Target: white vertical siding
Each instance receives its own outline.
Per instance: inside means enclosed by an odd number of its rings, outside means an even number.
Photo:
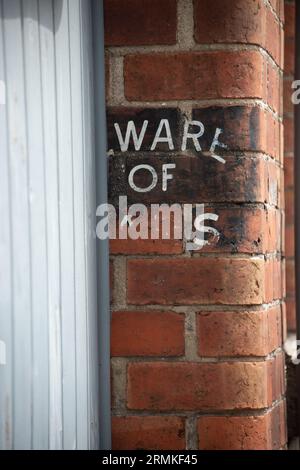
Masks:
[[[6,348],[6,364],[0,364],[0,449],[86,449],[96,447],[98,438],[98,412],[97,355],[96,260],[94,231],[95,195],[93,141],[91,35],[90,1],[83,0],[0,0],[1,11],[0,28],[0,78],[6,85],[6,105],[0,105],[0,260],[0,339]]]

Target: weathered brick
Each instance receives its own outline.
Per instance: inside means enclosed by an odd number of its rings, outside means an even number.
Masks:
[[[277,406],[266,413],[262,415],[254,416],[201,416],[198,420],[199,449],[204,450],[277,450],[282,448],[286,443],[285,418],[285,402],[280,402]]]
[[[279,252],[282,247],[280,228],[284,194],[283,177],[278,162],[282,163],[283,147],[283,127],[270,112],[258,106],[232,106],[236,98],[256,98],[262,100],[280,115],[282,111],[280,101],[282,91],[278,70],[261,49],[239,47],[239,43],[261,45],[281,67],[280,27],[276,15],[282,20],[283,0],[229,0],[231,9],[220,1],[194,0],[195,40],[206,45],[214,43],[236,43],[238,47],[205,47],[200,50],[174,53],[160,47],[160,53],[143,50],[124,54],[125,97],[130,101],[159,102],[160,109],[124,108],[108,109],[108,126],[110,158],[110,201],[117,205],[117,196],[128,195],[128,203],[202,203],[219,215],[219,221],[211,223],[221,234],[219,240],[209,240],[213,244],[190,258],[185,256],[148,258],[150,254],[181,255],[184,247],[181,241],[167,240],[118,240],[110,242],[112,254],[145,255],[144,259],[127,258],[126,292],[128,305],[170,305],[196,305],[198,354],[206,358],[235,357],[229,361],[186,363],[183,358],[165,361],[164,357],[184,355],[184,314],[158,310],[113,312],[112,349],[114,367],[122,363],[114,408],[117,414],[127,414],[131,410],[144,411],[143,416],[114,416],[113,421],[113,440],[115,449],[185,449],[185,418],[176,417],[188,410],[199,414],[213,411],[214,416],[200,416],[198,429],[200,449],[240,448],[279,449],[286,444],[284,406],[280,404],[266,412],[265,408],[274,404],[284,393],[284,371],[282,354],[277,354],[273,359],[252,361],[250,356],[265,356],[280,346],[284,332],[285,313],[283,305],[266,310],[260,305],[279,299],[284,295],[285,269],[279,254],[275,257],[228,255],[242,253],[257,255]],[[106,0],[108,15],[117,9],[106,21],[106,34],[110,36],[111,45],[132,46],[176,43],[177,1],[170,2]],[[218,100],[228,99],[228,108],[217,106],[193,110],[191,118],[203,121],[206,133],[199,139],[202,151],[197,153],[190,144],[184,155],[181,149],[184,115],[176,108],[164,108],[168,101],[189,100]],[[128,187],[128,174],[134,166],[143,163],[152,165],[158,173],[157,187],[149,193],[137,193]],[[137,153],[130,143],[128,153],[121,153],[113,124],[118,121],[123,135],[129,120],[134,120],[138,133],[144,120],[150,121],[143,145]],[[150,154],[150,147],[161,118],[169,119],[175,148],[171,153],[167,144],[159,143],[156,154]],[[220,140],[228,145],[226,151],[217,146],[216,153],[225,157],[225,166],[213,159],[209,151],[216,127],[223,129]],[[176,163],[173,180],[168,180],[168,191],[162,191],[161,169],[163,163]],[[209,312],[201,309],[201,305],[245,305],[241,311],[214,308]],[[135,176],[136,185],[149,186],[149,173],[140,170]],[[286,71],[292,70],[293,51],[291,46],[286,53]],[[286,127],[287,153],[291,154],[292,131]],[[292,191],[291,165],[286,170],[286,186]],[[147,410],[170,413],[174,416],[146,416]],[[294,44],[294,35],[287,34],[287,47]],[[257,416],[249,416],[251,409],[265,410]],[[288,301],[291,313],[294,293],[289,293]],[[243,416],[235,416],[239,409],[247,411]],[[152,362],[147,362],[141,356],[155,357]],[[284,113],[291,113],[292,109],[289,102]],[[288,219],[291,215],[291,204],[287,205]],[[285,85],[285,103],[288,99],[288,89]],[[124,361],[119,356],[136,358]],[[216,21],[209,25],[217,10]],[[292,253],[292,247],[287,245],[287,253]],[[125,387],[128,412],[124,402]],[[259,311],[250,305],[258,305]]]
[[[219,0],[212,2],[208,0],[194,0],[195,38],[198,43],[208,44],[209,43],[241,43],[258,45],[265,48],[279,65],[281,65],[281,59],[280,41],[274,41],[280,34],[280,26],[273,13],[265,4],[262,0],[257,0],[250,2],[247,0],[230,0],[226,2]]]
[[[265,65],[266,78],[267,82],[264,89],[264,100],[268,103],[271,108],[281,116],[283,112],[282,89],[282,79],[280,74],[278,70],[274,65],[267,61]]]
[[[280,155],[280,124],[274,118],[271,113],[257,106],[229,106],[225,107],[213,106],[193,110],[193,120],[201,121],[205,129],[204,135],[198,140],[203,152],[208,152],[215,136],[216,128],[222,128],[222,133],[219,140],[227,146],[226,153],[236,151],[253,151],[266,153],[279,160]],[[138,152],[149,152],[161,119],[166,119],[169,123],[175,152],[181,152],[184,123],[184,117],[177,108],[131,108],[109,107],[107,113],[108,135],[108,148],[115,153],[121,151],[115,127],[115,122],[119,125],[122,136],[125,137],[128,122],[133,121],[139,136],[144,121],[148,121],[146,131],[140,149],[136,151],[131,137],[128,148],[129,153]],[[162,142],[157,144],[156,151],[171,153],[168,143]],[[193,140],[187,139],[187,148],[199,155],[195,150]],[[219,145],[216,149],[216,153],[224,153]]]
[[[112,446],[113,450],[167,450],[171,449],[177,450],[181,450],[185,449],[185,419],[180,417],[172,416],[127,416],[125,417],[117,416],[112,417]]]
[[[287,78],[283,80],[283,107],[284,113],[292,113],[294,109],[294,107],[292,101],[292,94],[294,91],[292,88],[292,84],[293,80]]]
[[[295,36],[295,2],[284,2],[284,8],[285,22],[284,26],[285,36],[288,39],[293,39]]]
[[[266,58],[258,51],[198,51],[192,52],[165,54],[161,53],[137,55],[127,55],[124,62],[125,96],[130,101],[157,101],[210,99],[223,98],[257,98],[265,100],[276,110],[278,109],[278,93],[279,79],[278,72],[272,68]]]
[[[295,253],[295,240],[294,225],[289,225],[285,227],[285,253],[287,257],[294,257]]]
[[[286,75],[292,75],[294,74],[295,64],[295,40],[291,38],[285,37],[284,48],[284,71]]]
[[[134,240],[129,238],[124,240],[120,239],[116,239],[110,240],[110,254],[124,254],[128,255],[135,254],[181,254],[183,251],[183,241],[172,238],[168,239],[170,240],[158,239],[156,240],[151,238],[151,233],[148,240],[142,239]]]
[[[296,307],[295,298],[293,295],[292,297],[288,297],[285,302],[286,304],[286,310],[287,326],[287,330],[290,331],[296,331]]]
[[[285,157],[284,160],[284,183],[285,189],[293,189],[294,185],[294,158],[290,157]]]
[[[153,311],[131,312],[124,311],[122,312],[114,312],[112,316],[112,329],[111,350],[112,356],[179,356],[184,354],[184,315],[178,313]]]
[[[209,207],[204,210],[217,214],[219,218],[218,221],[211,222],[207,221],[206,225],[210,225],[219,231],[220,236],[218,238],[206,236],[206,239],[210,242],[202,250],[205,252],[220,252],[243,253],[263,253],[280,251],[280,211],[259,209],[248,207],[236,207],[224,208],[216,206]]]
[[[128,283],[127,300],[129,304],[143,305],[152,304],[172,305],[189,304],[240,304],[251,305],[260,304],[281,297],[281,273],[278,261],[274,260],[265,263],[262,259],[197,258],[191,259],[184,258],[180,259],[166,258],[162,259],[130,259],[127,263],[127,275]]]
[[[282,341],[281,326],[281,310],[279,305],[268,310],[254,311],[210,312],[204,311],[199,313],[197,317],[198,352],[200,356],[214,357],[231,356],[265,356],[280,346]]]
[[[264,34],[264,47],[268,52],[280,68],[283,69],[284,61],[284,31],[282,26],[277,20],[271,10],[267,7],[265,11],[265,19],[263,20]],[[274,41],[274,38],[278,38],[278,40]]]
[[[294,152],[294,120],[293,118],[289,116],[285,116],[284,121],[284,149],[285,153],[289,153]]]
[[[270,406],[273,400],[278,399],[282,392],[281,385],[283,374],[280,370],[283,366],[281,362],[274,359],[269,361],[259,362],[186,363],[167,363],[161,362],[149,363],[130,363],[128,367],[128,381],[127,402],[128,408],[138,410],[209,410],[213,409],[226,410],[247,408],[252,409],[258,409]]]
[[[286,266],[285,262],[286,262],[285,258],[282,258],[281,263],[281,297],[283,300],[286,296]]]
[[[284,2],[284,8],[285,22],[284,29],[285,33],[284,44],[285,44],[284,49],[284,70],[287,75],[294,74],[295,48],[295,2]]]
[[[296,288],[295,279],[295,265],[294,260],[290,259],[286,259],[286,288],[287,296],[290,297],[294,295],[295,293],[295,286]]]
[[[285,301],[282,301],[281,304],[281,308],[282,316],[281,314],[282,324],[282,339],[283,345],[287,338],[287,318],[286,309],[286,305]]]
[[[218,217],[217,221],[206,221],[206,226],[211,226],[219,232],[218,238],[209,233],[204,236],[206,241],[209,243],[202,248],[202,252],[243,253],[255,253],[257,254],[271,252],[280,251],[280,231],[281,215],[279,211],[274,209],[265,210],[249,207],[233,206],[225,208],[221,206],[205,205],[205,212],[215,213]],[[149,215],[148,226],[148,239],[131,239],[128,235],[128,238],[123,240],[118,238],[110,240],[110,250],[111,254],[180,254],[184,251],[182,236],[178,239],[174,239],[174,218],[171,212],[170,223],[170,239],[162,239],[162,223],[160,223],[160,231],[159,240],[151,239],[151,218]]]
[[[205,133],[201,139],[201,143],[204,149],[209,149],[217,126],[223,130],[221,137],[221,141],[226,144],[229,151],[252,151],[259,151],[270,155],[279,160],[280,156],[280,127],[278,121],[275,120],[271,113],[258,107],[248,106],[233,106],[223,107],[215,106],[213,107],[201,108],[193,110],[193,119],[201,121],[204,125],[205,129]]]
[[[291,226],[294,222],[295,212],[294,190],[292,189],[287,189],[285,192],[285,216],[286,224]]]
[[[273,10],[278,18],[281,22],[284,22],[285,18],[284,18],[285,0],[269,0],[270,5],[272,6]]]
[[[265,301],[270,302],[275,299],[279,299],[284,296],[283,291],[282,265],[280,257],[268,259],[265,264]]]
[[[105,44],[111,46],[135,46],[161,44],[174,44],[176,41],[177,17],[177,4],[176,0],[165,0],[162,2],[159,0],[143,0],[143,2],[136,0],[104,0],[105,27]]]

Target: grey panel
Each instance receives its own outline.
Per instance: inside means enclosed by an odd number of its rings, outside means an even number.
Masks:
[[[90,2],[85,0],[0,0],[1,11],[0,26],[0,81],[4,82],[6,103],[0,104],[0,137],[1,145],[0,168],[0,259],[0,449],[88,449],[98,447],[98,382],[96,278],[95,205],[95,170],[93,140],[92,34]]]

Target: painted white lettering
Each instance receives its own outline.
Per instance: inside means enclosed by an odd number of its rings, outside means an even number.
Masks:
[[[217,127],[215,134],[211,147],[210,146],[211,157],[224,164],[226,163],[226,160],[220,156],[217,155],[213,152],[215,152],[215,148],[218,146],[225,149],[227,148],[227,145],[223,143],[218,140],[219,136],[223,133],[222,129],[218,128]]]
[[[128,149],[131,136],[132,136],[133,141],[135,150],[138,151],[140,150],[145,134],[148,124],[148,120],[144,120],[142,128],[138,137],[136,129],[134,122],[130,121],[128,122],[126,132],[125,139],[123,139],[119,124],[115,122],[114,126],[116,131],[120,146],[120,148],[122,152],[126,152]]]
[[[144,193],[149,192],[156,187],[158,181],[158,177],[156,172],[154,168],[152,166],[144,164],[142,164],[134,167],[130,172],[128,179],[129,184],[131,188],[137,192]],[[133,180],[135,173],[142,169],[146,170],[150,172],[152,176],[152,180],[151,184],[147,187],[145,188],[141,188],[135,185],[134,181]]]
[[[201,147],[198,139],[204,134],[204,130],[205,130],[203,123],[200,121],[188,121],[188,119],[185,123],[184,130],[182,145],[182,151],[185,151],[187,146],[187,141],[188,139],[192,139],[196,150],[201,152]],[[195,126],[199,128],[199,131],[195,133],[190,133],[189,131],[189,127],[191,126]]]
[[[163,191],[167,191],[167,181],[173,179],[173,175],[172,174],[168,174],[168,169],[174,169],[176,168],[176,164],[163,164],[162,169],[162,189]]]
[[[171,133],[170,125],[168,120],[166,119],[161,119],[160,123],[151,147],[151,151],[155,151],[156,147],[159,142],[163,143],[164,142],[168,143],[168,145],[170,150],[174,150],[174,145]],[[165,126],[165,128],[166,136],[164,137],[161,136],[162,131]]]

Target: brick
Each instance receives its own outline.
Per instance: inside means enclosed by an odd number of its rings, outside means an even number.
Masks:
[[[167,363],[163,362],[147,363],[130,363],[128,367],[128,380],[127,405],[129,409],[142,410],[206,410],[217,409],[221,410],[242,409],[258,409],[270,406],[273,401],[278,398],[282,392],[282,362],[274,360],[259,362],[186,363]]]
[[[293,189],[294,185],[294,158],[290,157],[285,157],[284,160],[284,179],[285,189]]]
[[[281,398],[285,393],[285,387],[286,389],[285,380],[285,358],[284,351],[276,354],[273,359],[267,362],[269,378],[269,384],[268,388],[269,394],[273,402],[278,399],[279,395]]]
[[[286,305],[286,309],[287,325],[287,331],[296,331],[296,306],[295,297],[290,297],[285,300]]]
[[[199,140],[203,152],[208,152],[215,136],[216,128],[221,128],[223,132],[219,140],[227,146],[226,153],[236,151],[254,151],[266,153],[275,158],[280,159],[280,127],[279,122],[275,120],[271,113],[256,106],[212,106],[193,110],[193,120],[198,120],[203,123],[205,130],[204,134]],[[133,120],[139,136],[144,120],[149,121],[140,149],[136,151],[131,137],[127,151],[131,153],[149,152],[161,119],[165,119],[169,121],[175,152],[181,152],[184,124],[184,117],[177,108],[131,108],[109,107],[107,113],[108,137],[108,147],[113,155],[121,151],[114,124],[118,124],[124,139],[129,121]],[[159,143],[156,148],[157,151],[170,153],[169,145],[165,143]],[[187,148],[199,155],[195,150],[192,140],[188,139]],[[217,153],[223,152],[220,146]]]
[[[295,64],[295,40],[293,39],[285,38],[284,49],[284,71],[286,75],[292,75],[294,74]]]
[[[263,46],[268,52],[280,68],[283,69],[284,57],[283,51],[284,41],[284,32],[282,27],[268,7],[267,7],[265,11],[265,17],[263,26],[264,30],[264,37]],[[274,40],[275,37],[278,40]]]
[[[283,23],[285,22],[285,0],[270,0],[270,3],[275,11],[280,21]]]
[[[284,144],[284,126],[282,121],[280,124],[280,162],[283,166],[283,162]]]
[[[283,111],[282,88],[282,80],[277,68],[273,65],[268,62],[266,64],[266,72],[267,82],[265,85],[265,100],[273,110],[281,116]]]
[[[127,416],[125,417],[117,416],[112,417],[112,450],[185,450],[185,422],[184,418],[173,416]]]
[[[295,295],[295,265],[294,260],[290,259],[286,259],[286,286],[287,296],[290,297]]]
[[[282,301],[281,306],[281,310],[282,314],[281,319],[282,317],[282,341],[284,345],[285,340],[286,342],[287,336],[287,320],[286,309],[286,305],[285,301]]]
[[[294,152],[294,121],[293,117],[285,116],[284,121],[284,150],[286,153],[290,152]]]
[[[284,20],[284,6],[285,0],[269,0],[269,4],[270,4],[273,10],[273,11],[281,22],[285,21]]]
[[[226,208],[215,206],[209,207],[204,210],[217,214],[219,218],[218,221],[210,222],[206,222],[206,225],[211,226],[218,230],[220,236],[216,238],[205,236],[209,243],[201,251],[208,252],[253,253],[257,254],[262,253],[280,251],[280,215],[279,211],[273,210],[266,211],[263,209],[256,209],[248,207],[234,207]]]
[[[265,301],[270,302],[275,299],[279,299],[284,296],[283,291],[282,265],[280,257],[276,258],[268,259],[265,264]]]
[[[123,254],[127,255],[138,254],[181,254],[183,251],[183,244],[182,240],[175,240],[172,238],[169,240],[162,240],[164,239],[154,240],[151,239],[145,240],[142,239],[134,240],[128,238],[127,240],[119,240],[121,239],[110,240],[110,254]]]
[[[285,183],[284,170],[283,165],[281,169],[280,168],[280,173],[281,175],[279,179],[279,186],[280,184],[279,193],[278,208],[284,211],[285,207]],[[284,212],[282,212],[282,215],[284,219]],[[284,224],[284,221],[283,222]]]
[[[285,253],[287,257],[294,257],[295,253],[295,240],[294,225],[290,225],[285,227]]]
[[[279,160],[280,156],[280,128],[279,124],[273,117],[271,113],[258,107],[248,106],[232,106],[224,107],[214,106],[193,110],[193,119],[201,121],[204,125],[205,129],[205,133],[201,139],[201,143],[204,149],[209,149],[215,132],[216,127],[221,128],[223,132],[221,141],[225,143],[229,151],[241,151],[250,150],[263,152]]]
[[[259,45],[266,49],[278,64],[281,64],[280,41],[274,41],[280,34],[280,26],[274,15],[262,0],[258,0],[251,2],[247,0],[230,0],[226,2],[219,0],[212,2],[208,0],[194,0],[194,7],[195,31],[195,38],[196,42],[204,44],[213,43],[241,43]]]
[[[294,208],[295,204],[294,199],[294,190],[292,189],[287,189],[285,192],[285,212],[286,224],[291,226],[294,222],[295,212]]]
[[[163,259],[130,259],[127,263],[127,277],[128,281],[127,300],[129,304],[144,305],[154,304],[169,305],[218,304],[237,304],[252,305],[264,303],[281,297],[281,279],[279,262],[274,260],[264,263],[263,259],[223,258],[207,258],[179,259],[165,258]]]
[[[286,259],[284,258],[282,258],[281,263],[281,298],[285,298],[286,296],[286,264],[285,266]]]
[[[294,91],[292,88],[292,84],[293,80],[287,78],[283,80],[283,97],[284,113],[292,113],[294,110],[294,106],[292,102],[292,94]]]
[[[280,226],[281,220],[279,211],[272,209],[267,210],[248,207],[234,206],[226,208],[216,205],[205,205],[205,211],[217,214],[218,221],[206,221],[206,226],[215,228],[219,233],[219,238],[209,234],[204,235],[209,244],[203,247],[201,252],[232,253],[248,253],[257,254],[271,252],[280,251]],[[116,239],[110,240],[110,254],[179,254],[183,253],[183,240],[174,239],[174,218],[171,213],[170,222],[170,239],[162,239],[162,223],[160,223],[160,236],[158,240],[151,239],[151,223],[149,215],[149,240],[140,239],[134,240],[130,238],[124,240],[118,238],[118,233]]]
[[[105,24],[105,43],[109,46],[134,46],[164,44],[176,44],[177,16],[177,2],[174,0],[165,0],[162,2],[159,0],[143,0],[143,2],[136,0],[105,0],[104,4]]]
[[[263,415],[253,416],[201,416],[198,420],[199,449],[204,450],[272,450],[281,449],[286,443],[285,416],[285,402],[280,402],[277,406]]]
[[[202,155],[198,157],[188,156],[164,156],[160,155],[150,156],[146,153],[143,157],[143,164],[151,165],[155,170],[158,176],[157,186],[149,193],[138,193],[131,188],[128,183],[128,176],[133,167],[141,163],[141,156],[116,156],[109,159],[109,201],[117,207],[119,200],[119,196],[126,195],[128,199],[128,204],[139,203],[147,204],[180,203],[259,202],[279,205],[279,189],[278,184],[279,170],[272,161],[267,161],[261,158],[251,158],[226,156],[226,164],[223,165],[208,156]],[[168,182],[168,191],[162,191],[162,166],[166,163],[175,163],[174,178]],[[135,175],[135,184],[141,187],[146,187],[150,183],[148,171],[140,170]]]
[[[284,258],[285,254],[285,244],[286,246],[285,237],[285,217],[284,212],[281,212],[281,247],[281,253]]]
[[[284,42],[284,70],[285,74],[290,75],[294,75],[295,57],[295,3],[287,3],[286,1],[284,6],[285,12],[285,22],[284,29],[285,33]]]
[[[278,75],[259,51],[198,51],[196,52],[172,53],[167,55],[162,53],[135,55],[127,55],[124,62],[125,96],[130,101],[156,101],[212,99],[225,98],[255,98],[267,100],[273,108],[277,110],[279,79]]]
[[[234,311],[200,312],[197,316],[198,355],[206,357],[247,356],[265,356],[280,346],[282,341],[281,328],[281,310],[279,305],[268,310],[256,311],[246,311],[240,312]]]
[[[267,253],[276,252],[280,252],[282,249],[281,242],[282,234],[281,236],[282,226],[282,215],[280,211],[275,209],[275,210],[271,209],[265,213],[265,217],[264,240],[265,242],[264,247],[264,251]]]
[[[113,234],[114,238],[111,237],[110,242],[110,254],[124,254],[128,255],[137,254],[179,254],[183,253],[184,249],[182,235],[182,230],[179,237],[175,234],[175,229],[178,219],[175,219],[174,213],[171,210],[167,225],[166,217],[161,216],[159,220],[159,234],[157,239],[152,238],[151,216],[151,212],[149,209],[148,216],[148,230],[146,233],[148,238],[133,238],[128,227],[127,239],[119,239],[119,230],[120,220],[118,216],[116,219],[116,230]],[[169,237],[164,236],[165,230],[169,231]],[[180,225],[182,219],[181,212],[180,214]],[[144,234],[140,234],[140,236],[144,236]]]
[[[293,2],[284,2],[284,8],[285,22],[284,26],[285,36],[286,39],[294,39],[295,37],[295,3]]]
[[[124,311],[122,312],[114,312],[112,316],[112,331],[111,348],[112,356],[178,356],[183,355],[185,346],[184,341],[184,315],[178,313],[153,311],[131,312]]]

